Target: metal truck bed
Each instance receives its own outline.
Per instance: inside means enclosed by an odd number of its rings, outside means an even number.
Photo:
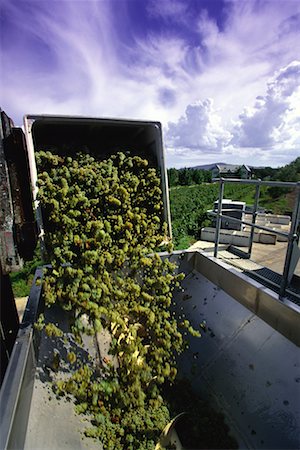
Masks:
[[[184,292],[178,291],[174,298],[179,314],[185,314],[194,326],[202,330],[202,338],[190,338],[190,347],[179,359],[179,374],[189,378],[194,388],[219,411],[224,413],[225,419],[241,448],[270,449],[298,449],[300,445],[300,364],[299,355],[300,333],[300,316],[298,306],[278,300],[276,294],[222,262],[201,252],[174,252],[171,258],[179,261],[179,269],[187,274],[183,282]],[[24,318],[1,392],[1,427],[0,448],[35,449],[102,449],[100,443],[84,437],[82,432],[89,423],[83,421],[82,416],[75,415],[73,402],[63,398],[58,400],[52,392],[48,375],[53,372],[46,368],[51,365],[52,345],[62,354],[66,346],[75,345],[69,338],[67,345],[42,336],[40,342],[32,324],[41,308],[40,287],[33,284]],[[87,351],[97,357],[94,341],[86,342]],[[67,317],[60,316],[58,320],[67,323]],[[56,314],[56,310],[48,311],[52,314]],[[42,276],[39,271],[35,277]]]

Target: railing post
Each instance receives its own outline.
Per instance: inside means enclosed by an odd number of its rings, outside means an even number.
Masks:
[[[218,203],[218,210],[216,224],[215,246],[214,249],[214,257],[217,257],[218,252],[219,240],[220,237],[221,219],[220,215],[222,211],[222,204],[224,192],[224,182],[223,178],[220,178],[219,196]]]
[[[300,181],[297,187],[297,191],[295,206],[289,235],[288,240],[288,245],[286,255],[282,280],[280,287],[280,298],[284,297],[287,286],[290,281],[289,278],[290,265],[293,253],[294,243],[298,237],[297,230],[300,219]]]
[[[258,205],[259,204],[260,190],[260,184],[261,180],[259,178],[258,183],[256,186],[255,199],[253,208],[252,219],[252,224],[255,225],[256,221]],[[254,227],[251,227],[250,238],[248,252],[249,258],[251,258],[251,254],[252,250],[253,242],[254,237],[255,229]]]

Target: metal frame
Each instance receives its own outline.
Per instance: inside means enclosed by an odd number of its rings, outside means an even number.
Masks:
[[[44,305],[41,298],[42,284],[36,282],[43,277],[43,269],[39,267],[36,271],[24,314],[9,362],[0,393],[0,448],[4,450],[9,449],[19,449],[23,448],[26,432],[34,382],[34,376],[38,351],[39,341],[39,334],[34,332],[34,324]]]
[[[218,258],[218,252],[221,224],[221,219],[228,216],[222,215],[222,204],[224,193],[224,189],[225,183],[251,184],[256,186],[255,197],[252,215],[252,223],[230,216],[230,220],[249,226],[251,228],[248,252],[244,252],[240,250],[237,251],[241,257],[249,259],[251,256],[255,229],[269,231],[276,235],[286,237],[288,242],[282,278],[280,286],[275,283],[270,282],[279,289],[279,297],[282,298],[285,296],[287,288],[292,278],[298,261],[300,256],[299,243],[300,221],[300,182],[261,181],[260,179],[256,180],[250,180],[223,178],[212,179],[213,182],[219,182],[219,191],[218,208],[217,212],[209,211],[209,215],[216,216],[216,232],[214,252],[214,257]],[[260,186],[272,186],[277,187],[292,188],[297,191],[296,199],[289,233],[273,229],[269,227],[256,224],[256,220],[260,194]]]

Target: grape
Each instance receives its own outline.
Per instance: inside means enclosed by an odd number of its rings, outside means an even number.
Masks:
[[[80,353],[68,352],[67,359],[71,365],[76,362],[76,370],[70,368],[70,375],[67,381],[56,382],[56,389],[59,394],[69,393],[75,396],[77,413],[88,412],[96,424],[96,428],[88,430],[86,434],[100,438],[105,448],[112,449],[130,448],[139,449],[153,448],[160,433],[170,419],[169,411],[161,395],[161,384],[172,383],[177,373],[175,356],[184,350],[183,334],[186,330],[195,336],[199,335],[186,319],[180,322],[171,316],[170,307],[173,291],[183,278],[183,274],[176,274],[176,264],[161,258],[156,252],[161,242],[168,241],[167,248],[171,250],[172,242],[167,238],[168,228],[163,219],[163,208],[161,182],[158,172],[144,159],[124,153],[118,153],[103,161],[97,161],[92,156],[82,153],[74,154],[72,158],[41,151],[37,153],[39,200],[42,208],[47,259],[51,266],[46,272],[43,282],[44,299],[48,305],[55,303],[70,311],[70,316],[74,318],[72,330],[79,343],[84,332],[95,333],[105,329],[112,333],[110,356],[103,361],[101,377],[96,363],[84,364],[80,361]],[[52,336],[61,336],[62,332],[53,324],[46,324],[46,331]],[[118,355],[119,368],[115,368],[111,362],[114,355]],[[44,324],[42,317],[39,326]]]

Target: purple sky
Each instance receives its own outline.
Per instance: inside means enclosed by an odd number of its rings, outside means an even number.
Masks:
[[[21,126],[23,114],[44,113],[159,120],[163,125],[168,167],[182,167],[219,161],[276,166],[286,164],[300,155],[300,0],[294,0],[39,0],[1,0],[1,93],[0,106]]]

